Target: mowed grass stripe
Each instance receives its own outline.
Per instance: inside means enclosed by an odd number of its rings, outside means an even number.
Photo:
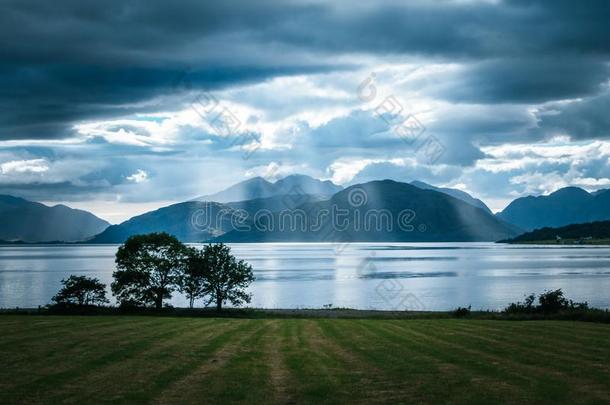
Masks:
[[[270,327],[266,336],[265,347],[265,356],[268,361],[270,366],[268,379],[273,391],[273,402],[283,404],[294,403],[296,398],[295,387],[298,383],[294,375],[287,369],[286,358],[289,352],[292,348],[289,345],[289,336],[288,323],[278,320],[274,320]]]
[[[490,339],[478,329],[478,322],[472,321],[470,334],[462,334],[456,331],[456,325],[447,323],[439,324],[426,324],[427,331],[433,333],[443,339],[452,342],[470,350],[481,351],[486,355],[504,359],[512,362],[509,366],[512,370],[523,366],[529,371],[530,375],[537,376],[542,368],[546,370],[545,374],[563,386],[568,387],[574,386],[578,387],[577,391],[603,391],[603,386],[608,383],[610,376],[608,372],[607,364],[601,367],[595,360],[600,361],[599,357],[591,361],[578,361],[578,355],[583,353],[582,346],[574,359],[570,357],[566,358],[561,354],[569,351],[560,344],[549,345],[544,349],[534,349],[528,344],[501,342]],[[588,380],[583,380],[581,376],[590,372],[592,368],[597,368],[596,372],[590,374]],[[606,346],[606,354],[605,359],[610,358],[610,349]],[[565,384],[566,380],[570,380],[571,384]],[[599,399],[610,399],[603,397]]]
[[[530,357],[524,356],[520,350],[504,350],[492,345],[487,345],[467,339],[461,339],[440,330],[431,331],[431,324],[427,322],[423,326],[428,328],[427,332],[421,330],[423,321],[408,325],[391,322],[393,326],[406,333],[416,333],[436,346],[447,347],[447,352],[454,351],[463,353],[464,357],[480,359],[479,366],[492,365],[486,372],[487,375],[495,375],[505,380],[511,380],[517,382],[526,378],[529,386],[535,380],[534,389],[541,397],[559,401],[570,398],[576,400],[581,398],[581,391],[583,391],[594,399],[606,399],[603,394],[601,397],[597,386],[590,379],[587,384],[574,377],[571,384],[567,384],[569,378],[547,363],[541,361],[534,364],[523,362]],[[476,321],[473,321],[473,328],[476,328]]]
[[[477,324],[477,328],[473,329],[473,322],[466,321],[459,323],[453,323],[447,332],[475,340],[508,348],[512,350],[517,347],[528,356],[538,356],[545,361],[552,360],[559,365],[578,364],[588,366],[600,366],[601,370],[607,369],[608,365],[595,362],[602,358],[608,358],[610,354],[610,341],[608,337],[595,340],[588,340],[586,344],[577,344],[566,339],[549,338],[543,331],[531,331],[520,335],[497,332],[490,333],[489,329],[481,327]],[[447,328],[447,323],[439,323],[435,327]],[[587,348],[586,352],[583,347]]]
[[[438,381],[434,381],[436,376],[444,378],[443,382],[453,395],[462,400],[473,401],[481,399],[488,401],[499,401],[511,396],[515,400],[526,400],[525,393],[522,387],[529,380],[518,373],[507,373],[500,370],[494,365],[478,356],[466,356],[465,353],[439,341],[433,335],[423,338],[420,334],[409,329],[409,325],[405,325],[404,330],[397,328],[395,324],[390,321],[369,322],[365,324],[381,338],[390,339],[400,345],[410,346],[415,351],[434,358],[439,366],[437,372],[427,376],[428,378],[421,379],[422,389],[426,393],[426,397],[435,396],[434,387],[438,387]],[[483,385],[486,390],[476,396],[471,396],[469,392],[478,392]],[[470,386],[470,391],[463,389]]]
[[[433,347],[413,336],[388,329],[388,321],[359,321],[368,332],[367,341],[358,343],[359,349],[381,368],[385,372],[384,379],[387,383],[377,390],[389,400],[414,402],[423,401],[446,401],[448,397],[457,402],[498,401],[512,397],[516,400],[526,397],[516,385],[489,375],[488,370],[475,364],[472,359],[462,359],[459,353],[446,353]],[[337,325],[336,329],[341,330],[349,338],[351,331],[343,325]],[[483,391],[476,389],[484,384],[487,388]]]
[[[3,333],[0,337],[0,347],[5,346],[12,346],[16,344],[23,344],[43,339],[64,338],[67,333],[79,333],[82,329],[82,323],[79,319],[82,317],[70,317],[73,319],[67,319],[64,317],[56,317],[57,321],[53,321],[25,323],[22,328],[16,329],[5,329],[3,326]],[[100,319],[96,319],[96,325],[116,325],[116,319],[104,317]],[[31,317],[37,319],[43,318],[48,320],[50,318],[46,316],[44,317]]]
[[[395,401],[409,399],[413,401],[417,388],[412,382],[407,382],[405,377],[417,373],[427,373],[431,374],[437,371],[437,365],[434,358],[426,357],[426,367],[422,367],[421,358],[418,353],[409,350],[407,355],[402,347],[390,350],[387,346],[383,347],[375,343],[377,336],[362,324],[351,322],[345,324],[329,320],[319,320],[320,325],[328,339],[332,339],[335,345],[341,347],[341,351],[349,353],[349,366],[353,373],[359,376],[359,381],[351,388],[356,392],[359,399],[366,403]],[[415,360],[416,355],[420,358]]]
[[[399,401],[419,402],[429,398],[434,398],[434,389],[429,389],[425,386],[430,382],[443,377],[444,373],[451,371],[450,365],[443,361],[419,350],[416,344],[405,339],[405,336],[396,337],[380,329],[374,329],[375,324],[368,321],[340,321],[327,325],[333,332],[338,343],[346,347],[358,356],[363,358],[369,369],[381,370],[382,375],[374,374],[370,376],[369,388],[371,397],[380,402]],[[459,378],[466,378],[463,372]]]
[[[119,331],[115,338],[119,339],[139,330],[144,327],[154,324],[154,319],[141,319],[130,321],[127,326],[123,323],[114,319],[106,323],[99,323],[92,327],[83,328],[79,325],[71,324],[61,324],[56,327],[56,332],[52,336],[44,335],[39,338],[33,338],[21,340],[17,339],[14,343],[0,345],[0,353],[6,351],[20,354],[13,359],[14,362],[21,362],[25,364],[30,364],[43,356],[47,362],[54,363],[54,357],[61,359],[71,355],[69,353],[81,350],[87,346],[96,346],[96,342],[89,338],[104,336],[114,336]]]
[[[217,352],[214,357],[214,363],[205,364],[203,368],[197,369],[190,375],[175,389],[164,393],[160,398],[159,403],[186,403],[201,402],[201,398],[214,398],[217,403],[267,403],[273,396],[272,388],[269,382],[269,372],[270,366],[264,355],[264,339],[271,320],[251,320],[253,328],[229,345],[224,345],[221,351]]]
[[[498,328],[497,321],[491,321],[477,320],[478,327],[488,333],[493,332],[505,335],[515,336],[515,338],[524,337],[530,338],[537,335],[536,331],[542,332],[545,339],[551,342],[560,342],[563,344],[570,344],[579,347],[601,340],[610,341],[605,325],[573,321],[512,321],[503,323],[501,328]],[[439,320],[440,324],[447,323],[457,325],[467,325],[471,320]]]
[[[314,341],[319,339],[319,330],[313,327],[314,320],[291,319],[286,322],[288,326],[284,331],[285,335],[284,343],[288,346],[284,352],[285,364],[288,371],[298,383],[290,392],[291,396],[298,398],[307,403],[327,403],[331,398],[340,404],[348,394],[345,382],[348,378],[349,370],[344,362],[334,353],[325,352],[323,348],[315,345]]]
[[[185,363],[178,369],[169,370],[157,377],[153,394],[157,393],[155,402],[162,403],[174,403],[199,402],[203,398],[207,398],[213,391],[215,396],[222,394],[222,390],[227,389],[235,393],[240,390],[240,386],[232,383],[232,379],[236,378],[244,388],[254,390],[258,388],[251,385],[255,381],[248,381],[247,374],[251,369],[248,363],[244,369],[233,367],[233,363],[251,355],[255,353],[261,354],[260,345],[260,337],[264,332],[266,321],[262,320],[242,320],[239,328],[227,331],[210,342],[209,349],[201,353],[201,357],[195,361]],[[226,371],[234,368],[237,370],[231,371]],[[260,384],[261,380],[255,382]]]
[[[60,352],[57,359],[54,363],[46,364],[47,370],[42,376],[26,382],[16,388],[25,395],[37,398],[45,398],[53,396],[55,392],[63,392],[62,385],[69,384],[76,378],[86,374],[96,372],[106,366],[112,365],[127,357],[146,350],[161,340],[173,338],[189,327],[189,321],[182,319],[167,319],[158,321],[145,328],[139,328],[126,335],[122,333],[118,333],[112,336],[106,341],[104,336],[94,340],[89,340],[87,345],[77,352],[64,353],[63,359]],[[126,322],[117,317],[117,322]]]
[[[75,366],[82,361],[89,361],[94,353],[100,352],[99,356],[106,356],[111,349],[101,346],[98,342],[100,335],[95,327],[87,324],[85,328],[82,319],[78,329],[71,323],[65,323],[60,320],[56,327],[60,334],[63,329],[63,338],[53,339],[46,339],[42,338],[29,343],[10,345],[3,345],[0,352],[5,360],[4,367],[0,368],[0,388],[11,388],[28,390],[31,384],[49,379],[54,374]],[[131,322],[128,326],[114,318],[114,331],[112,343],[116,343],[128,337],[142,333],[140,328],[146,323],[152,323],[155,319],[150,319],[145,322],[141,320]],[[30,371],[25,375],[17,376],[10,372],[11,368],[26,369]]]
[[[461,345],[453,342],[440,333],[421,332],[417,330],[418,321],[412,325],[402,325],[391,322],[386,322],[384,327],[398,335],[405,334],[417,339],[423,350],[433,351],[459,367],[460,371],[469,369],[477,373],[478,377],[472,378],[468,384],[474,388],[484,386],[490,387],[490,393],[496,396],[497,401],[508,394],[517,396],[516,400],[526,400],[524,387],[529,387],[539,391],[535,393],[551,399],[561,398],[562,393],[542,391],[557,381],[546,374],[539,374],[537,379],[541,384],[531,387],[532,379],[525,368],[507,358],[502,358],[466,345]]]
[[[565,360],[561,362],[556,361],[552,362],[559,367],[563,364],[584,364],[591,365],[587,358],[591,360],[599,359],[599,357],[587,355],[583,348],[592,349],[591,343],[600,345],[601,341],[591,342],[586,345],[573,346],[569,340],[545,342],[547,336],[543,330],[530,331],[529,336],[523,336],[519,339],[506,338],[506,335],[490,334],[479,327],[478,321],[463,323],[427,323],[418,328],[415,323],[413,328],[424,334],[431,332],[466,346],[474,345],[476,348],[485,347],[487,351],[496,353],[504,357],[508,356],[517,357],[525,364],[535,365],[548,363],[548,360],[555,360],[559,358]],[[608,346],[599,347],[606,355],[610,354]]]
[[[190,371],[190,364],[196,361],[202,361],[211,352],[215,350],[224,342],[228,341],[231,332],[246,328],[244,324],[228,320],[217,321],[191,319],[186,326],[170,336],[159,339],[150,345],[146,349],[127,354],[126,356],[93,372],[85,372],[83,376],[72,382],[72,385],[86,387],[78,392],[78,397],[83,397],[87,400],[95,400],[95,394],[101,390],[112,392],[111,400],[115,402],[139,402],[155,398],[165,385],[171,383],[172,373],[180,369],[182,373]]]
[[[344,388],[339,394],[346,398],[356,397],[362,399],[369,397],[369,401],[375,398],[370,391],[370,380],[374,370],[374,366],[365,362],[351,351],[349,348],[339,343],[333,335],[329,333],[328,326],[323,319],[303,321],[305,326],[310,343],[310,347],[320,353],[326,358],[331,370],[335,369],[344,370],[344,373],[338,373],[341,377],[339,382]]]
[[[21,333],[29,338],[11,346],[0,346],[3,365],[0,369],[0,403],[91,403],[108,402],[131,403],[335,403],[439,403],[505,403],[524,402],[547,403],[610,403],[608,325],[594,325],[577,322],[442,320],[271,319],[235,319],[140,317],[54,317],[0,316],[0,330],[8,318],[12,336],[5,341],[19,342]],[[55,337],[36,339],[33,329],[42,322],[43,336],[51,333]],[[14,325],[17,319],[23,320],[23,325]]]

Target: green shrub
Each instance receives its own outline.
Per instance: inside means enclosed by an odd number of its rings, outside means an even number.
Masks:
[[[452,315],[455,317],[460,318],[465,317],[470,315],[471,311],[471,307],[470,304],[467,308],[465,307],[459,307],[453,311],[452,310]]]
[[[546,291],[538,296],[538,305],[534,305],[535,299],[535,294],[531,294],[522,302],[512,303],[502,311],[505,313],[510,314],[538,313],[545,314],[555,314],[560,312],[573,311],[585,311],[589,309],[587,302],[581,302],[581,303],[566,299],[561,289]]]

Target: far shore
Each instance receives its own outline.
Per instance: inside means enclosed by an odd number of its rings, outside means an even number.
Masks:
[[[494,310],[468,310],[461,308],[449,311],[431,311],[385,310],[341,308],[301,308],[291,309],[237,308],[225,308],[219,312],[214,308],[189,308],[171,307],[158,310],[151,308],[140,308],[127,310],[116,307],[106,307],[74,308],[67,310],[55,310],[51,307],[42,307],[36,308],[0,308],[0,316],[23,315],[45,315],[52,316],[59,315],[82,316],[144,316],[167,317],[243,318],[248,319],[273,319],[280,318],[295,319],[299,318],[310,319],[375,319],[402,320],[449,319],[453,318],[485,320],[561,320],[584,321],[603,323],[610,323],[610,310],[592,308],[584,311],[562,312],[550,314],[535,313],[509,314]]]
[[[542,245],[565,246],[584,246],[588,245],[599,246],[610,246],[610,239],[593,239],[587,240],[569,239],[565,239],[560,241],[554,240],[548,240],[526,241],[503,241],[498,243],[504,243],[514,245]]]

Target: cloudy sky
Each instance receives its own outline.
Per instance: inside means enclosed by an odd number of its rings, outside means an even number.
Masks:
[[[213,192],[257,174],[272,180],[293,173],[304,173],[345,185],[374,179],[419,180],[469,191],[498,211],[517,196],[546,193],[570,184],[593,190],[610,186],[610,2],[602,1],[440,0],[356,2],[352,1],[180,1],[140,0],[103,2],[4,0],[0,6],[0,193],[88,209],[112,222],[173,202]]]

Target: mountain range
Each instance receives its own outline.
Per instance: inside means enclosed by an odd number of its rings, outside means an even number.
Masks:
[[[469,204],[482,209],[488,213],[492,215],[492,212],[484,202],[479,199],[473,197],[469,194],[463,191],[458,189],[448,188],[442,188],[436,187],[426,183],[419,181],[412,181],[410,184],[417,187],[421,189],[437,191],[451,196],[455,198],[459,199]]]
[[[431,190],[424,190],[409,184],[396,182],[391,180],[382,180],[352,186],[334,195],[328,200],[304,203],[296,209],[304,214],[299,218],[294,212],[289,216],[282,216],[281,212],[266,218],[263,224],[254,223],[248,231],[237,229],[220,236],[214,240],[225,242],[308,242],[317,241],[335,242],[414,241],[491,241],[504,238],[508,235],[516,235],[520,231],[513,226],[505,223],[482,209],[446,194]]]
[[[111,224],[86,211],[70,208],[64,205],[57,205],[50,207],[40,203],[26,200],[21,198],[5,195],[0,195],[0,240],[9,241],[40,242],[62,241],[71,242],[87,239],[101,232]]]
[[[43,242],[56,241],[99,243],[122,243],[132,234],[166,231],[186,242],[218,241],[231,242],[285,241],[492,241],[514,237],[520,233],[538,228],[610,219],[610,192],[603,190],[591,193],[576,187],[567,187],[546,196],[518,198],[495,216],[484,202],[461,190],[437,187],[418,181],[404,183],[388,180],[374,181],[344,188],[329,181],[323,181],[302,175],[292,175],[274,182],[257,177],[237,184],[217,193],[161,208],[134,217],[122,223],[110,226],[107,222],[85,211],[75,210],[62,205],[52,207],[10,196],[0,196],[0,240],[9,241]],[[324,217],[324,213],[334,209],[348,216],[354,223],[338,233],[332,218]],[[290,220],[318,223],[319,227],[301,229],[299,224],[281,229],[278,224]],[[412,211],[413,215],[405,225],[407,230],[400,228],[401,215]],[[362,216],[359,221],[369,221],[372,225],[367,229],[362,222],[356,222],[358,214]],[[292,211],[290,219],[284,215],[287,210]],[[392,222],[390,229],[386,224],[388,216]],[[352,201],[355,195],[361,200]]]
[[[372,182],[354,186],[344,190],[330,182],[324,182],[301,175],[288,177],[273,183],[260,178],[254,178],[238,184],[216,194],[199,198],[194,201],[171,205],[133,218],[118,225],[112,226],[87,242],[94,243],[122,243],[132,234],[160,231],[171,233],[186,242],[198,242],[209,240],[228,242],[297,241],[321,241],[333,239],[344,241],[449,241],[490,241],[515,236],[520,230],[493,216],[487,207],[481,208],[481,202],[464,193],[449,189],[435,189],[421,182],[418,186],[388,180]],[[316,229],[314,225],[325,211],[330,212],[334,209],[347,213],[351,227],[338,231],[328,219],[322,221]],[[368,228],[363,224],[358,228],[351,220],[358,212],[363,216],[362,221],[381,221],[382,212],[392,218],[391,228],[376,229],[376,225]],[[398,227],[397,222],[403,210],[411,210],[416,216],[409,225],[415,230],[404,231]],[[364,194],[367,203],[356,207],[347,199],[354,190]],[[302,221],[312,226],[304,229],[291,229],[287,221]],[[250,199],[238,201],[229,201],[241,195],[247,195]],[[376,218],[364,217],[365,213],[375,214]],[[266,223],[256,222],[259,214]],[[457,198],[450,194],[457,194],[462,198]],[[226,201],[221,203],[212,199]]]
[[[546,227],[522,234],[512,239],[501,241],[508,243],[555,243],[560,244],[567,240],[578,241],[581,243],[596,243],[601,240],[607,242],[610,238],[610,221],[597,221],[593,222],[575,224],[559,227]]]
[[[545,227],[558,227],[572,224],[606,220],[610,219],[610,190],[601,190],[592,194],[578,187],[567,187],[545,196],[530,196],[516,199],[512,202],[501,212],[497,214],[498,218],[515,225],[527,231]]]
[[[330,181],[323,181],[304,175],[291,175],[272,183],[261,177],[256,177],[239,183],[215,194],[199,197],[194,200],[201,201],[211,201],[223,203],[265,198],[284,195],[305,194],[329,197],[343,189],[341,186],[335,184]]]

